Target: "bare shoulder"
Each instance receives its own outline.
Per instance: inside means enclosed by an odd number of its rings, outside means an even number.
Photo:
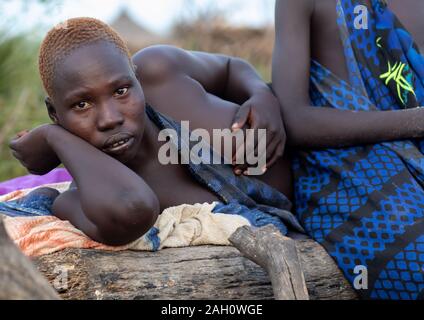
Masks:
[[[132,58],[133,62],[137,68],[137,74],[143,82],[155,83],[160,82],[169,77],[179,72],[178,61],[186,54],[185,50],[169,45],[153,45],[155,46],[150,46],[143,49],[134,54]]]

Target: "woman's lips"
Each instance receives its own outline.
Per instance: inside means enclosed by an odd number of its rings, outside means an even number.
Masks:
[[[118,155],[122,154],[123,153],[131,147],[134,142],[134,138],[132,137],[128,137],[130,138],[126,138],[118,142],[107,148],[103,149],[104,152],[109,154]]]

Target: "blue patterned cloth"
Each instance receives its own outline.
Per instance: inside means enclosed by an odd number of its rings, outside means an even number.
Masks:
[[[13,217],[34,216],[42,216],[51,215],[51,208],[53,204],[54,200],[53,198],[42,194],[30,194],[23,198],[16,200],[0,202],[0,213]]]
[[[355,266],[366,266],[368,273],[368,289],[357,290],[364,299],[424,299],[424,169],[423,140],[403,140],[348,148],[298,152],[293,163],[295,178],[295,197],[297,216],[307,233],[324,246],[342,270],[352,285],[360,272],[354,272]],[[349,73],[349,83],[338,78],[329,70],[315,61],[311,62],[310,97],[313,105],[348,110],[390,110],[410,108],[424,105],[424,60],[412,38],[383,1],[373,0],[368,20],[368,29],[356,29],[354,7],[364,1],[339,0],[337,4],[338,21]]]

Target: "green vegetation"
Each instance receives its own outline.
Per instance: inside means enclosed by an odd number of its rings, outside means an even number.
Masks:
[[[26,174],[26,170],[21,166],[17,160],[12,157],[8,147],[8,141],[18,132],[22,130],[32,128],[48,121],[43,102],[43,90],[39,79],[37,65],[37,57],[39,40],[32,40],[32,34],[24,34],[11,37],[7,37],[5,33],[0,31],[0,181],[21,175]]]

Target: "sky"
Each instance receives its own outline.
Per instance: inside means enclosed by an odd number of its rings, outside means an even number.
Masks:
[[[236,25],[259,26],[273,23],[273,13],[275,0],[156,0],[51,0],[47,6],[41,4],[35,0],[0,0],[0,19],[9,22],[17,32],[35,28],[48,29],[54,25],[71,17],[86,16],[97,18],[110,23],[120,10],[126,9],[135,20],[152,31],[161,34],[166,34],[175,20],[184,17],[189,17],[199,10],[203,11],[208,9],[221,11],[227,18],[228,22]]]

